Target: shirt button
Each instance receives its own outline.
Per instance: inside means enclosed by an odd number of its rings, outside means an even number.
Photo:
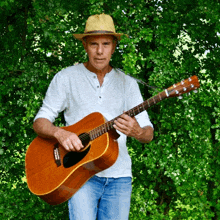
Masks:
[[[99,86],[96,87],[99,88]]]
[[[101,98],[101,96],[98,97]]]
[[[93,76],[94,80],[96,77],[97,76]]]

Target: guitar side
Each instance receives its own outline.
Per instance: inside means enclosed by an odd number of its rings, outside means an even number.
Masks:
[[[91,178],[95,174],[108,168],[114,164],[118,156],[118,144],[114,135],[113,132],[108,132],[89,143],[88,153],[77,163],[70,166],[65,166],[65,158],[68,153],[61,145],[58,145],[56,140],[45,139],[38,137],[31,143],[27,151],[25,161],[26,173],[28,186],[31,192],[38,196],[51,205],[56,205],[65,202],[75,194],[83,184]],[[78,135],[88,132],[106,122],[104,118],[100,113],[92,113],[73,125],[62,128],[75,133]],[[56,148],[59,155],[54,154]]]

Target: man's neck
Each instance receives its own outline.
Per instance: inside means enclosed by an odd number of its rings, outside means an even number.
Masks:
[[[83,63],[86,68],[91,72],[95,73],[97,75],[100,85],[100,87],[103,83],[105,75],[111,71],[112,69],[113,68],[109,65],[103,69],[101,70],[95,68],[88,62],[84,63]]]

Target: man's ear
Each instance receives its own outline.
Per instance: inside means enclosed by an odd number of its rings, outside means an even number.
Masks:
[[[83,39],[82,42],[84,48],[87,53],[87,48],[86,39]]]
[[[113,40],[113,42],[112,55],[113,55],[115,51],[117,43],[117,41]]]

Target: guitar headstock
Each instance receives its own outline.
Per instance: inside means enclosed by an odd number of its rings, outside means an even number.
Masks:
[[[174,97],[181,96],[182,94],[190,92],[190,91],[198,89],[200,86],[200,84],[197,76],[196,75],[189,77],[189,78],[182,81],[170,87],[165,90],[166,92],[167,97]]]

